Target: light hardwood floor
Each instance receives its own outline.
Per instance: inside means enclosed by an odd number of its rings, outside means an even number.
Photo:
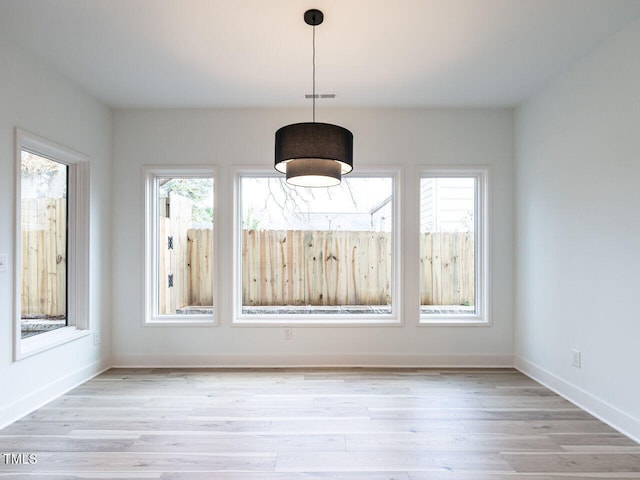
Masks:
[[[0,453],[35,454],[38,463],[15,465],[0,454],[0,478],[59,479],[72,478],[262,480],[505,480],[640,479],[640,446],[542,386],[514,370],[478,370],[366,369],[306,370],[112,369],[0,431]]]

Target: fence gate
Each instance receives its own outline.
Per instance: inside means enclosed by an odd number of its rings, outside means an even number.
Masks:
[[[158,240],[158,291],[159,298],[158,313],[167,315],[175,314],[176,310],[189,305],[189,288],[187,271],[188,267],[188,251],[187,232],[192,223],[191,202],[187,199],[173,195],[169,197],[159,199]]]

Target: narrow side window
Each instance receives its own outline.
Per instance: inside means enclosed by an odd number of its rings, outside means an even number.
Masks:
[[[486,210],[486,174],[484,170],[459,168],[447,170],[430,169],[423,171],[420,182],[420,317],[422,323],[487,323],[487,299]]]
[[[214,239],[214,178],[212,170],[198,169],[147,168],[146,173],[146,299],[147,305],[145,323],[158,324],[212,323],[214,319],[214,257],[213,253]]]

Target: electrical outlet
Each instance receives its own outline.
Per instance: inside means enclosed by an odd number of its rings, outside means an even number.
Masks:
[[[285,327],[284,332],[285,341],[286,340],[292,340],[293,338],[293,332],[291,327]]]
[[[7,254],[3,254],[1,255],[0,256],[0,272],[7,272],[8,266],[8,256]]]
[[[100,333],[96,331],[96,332],[93,333],[94,343],[95,346],[99,345],[101,341],[100,334]]]
[[[572,354],[571,360],[572,366],[576,368],[581,368],[581,352],[578,350],[575,349],[571,350],[571,356]]]

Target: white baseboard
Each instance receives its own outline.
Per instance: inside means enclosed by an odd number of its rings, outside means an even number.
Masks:
[[[67,392],[110,368],[110,361],[106,359],[91,364],[58,379],[0,409],[0,429],[5,427]]]
[[[635,441],[640,443],[640,419],[634,417],[612,405],[585,391],[548,371],[521,357],[515,356],[515,367],[520,371],[565,398],[610,426],[631,438]]]
[[[162,368],[173,367],[177,368],[184,367],[268,368],[305,367],[342,367],[437,368],[498,368],[513,367],[513,358],[512,354],[491,355],[352,355],[345,354],[341,355],[114,355],[112,367],[155,367]]]

